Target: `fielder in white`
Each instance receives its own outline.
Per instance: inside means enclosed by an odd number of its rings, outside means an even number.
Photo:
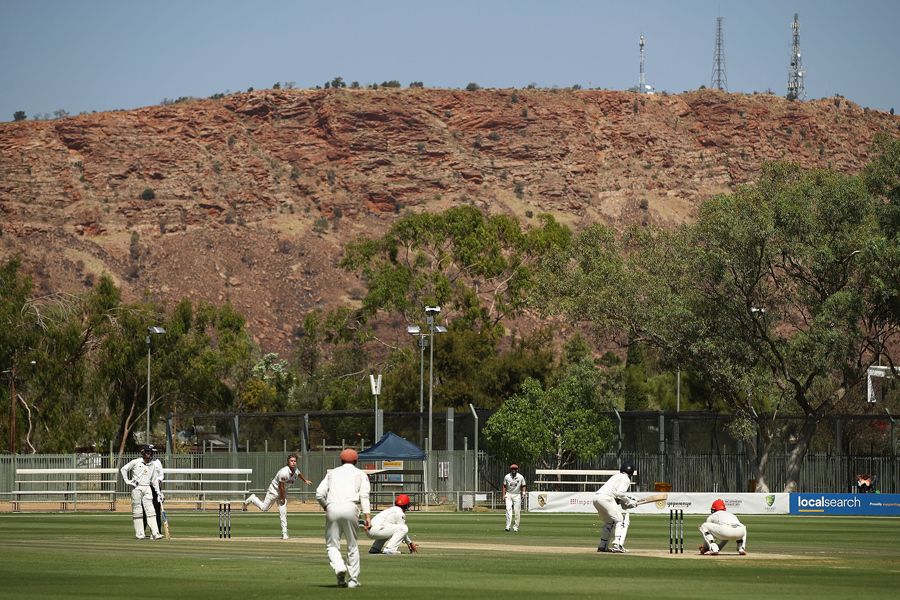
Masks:
[[[516,532],[519,530],[522,499],[526,492],[526,482],[524,477],[518,473],[518,464],[511,464],[509,473],[505,475],[502,486],[503,495],[505,499],[506,511],[505,531],[509,532],[512,525],[512,531]]]
[[[631,483],[631,477],[634,472],[634,466],[626,461],[620,468],[620,472],[610,477],[594,494],[593,504],[604,525],[601,532],[601,536],[597,551],[602,552],[625,553],[624,544],[630,522],[629,513],[623,511],[637,506],[637,500],[627,494]],[[612,544],[609,543],[613,536]]]
[[[345,449],[340,454],[341,466],[328,471],[316,491],[316,498],[326,513],[325,541],[330,564],[336,575],[338,587],[359,588],[360,560],[357,540],[360,510],[364,514],[365,520],[364,527],[367,532],[371,527],[370,484],[367,473],[355,467],[358,460],[358,453],[352,449]],[[347,559],[345,563],[340,550],[342,534],[347,541]]]
[[[263,512],[267,512],[276,498],[278,502],[279,517],[282,533],[282,539],[288,540],[286,495],[288,486],[292,485],[297,479],[303,480],[309,486],[312,482],[304,477],[297,467],[298,458],[296,454],[289,454],[287,465],[278,471],[270,484],[264,501],[261,502],[255,494],[251,494],[243,503],[245,507],[249,503],[253,504]]]
[[[153,503],[153,492],[155,492],[160,502],[164,502],[164,497],[159,488],[158,481],[162,478],[162,474],[158,472],[159,468],[151,461],[153,452],[150,446],[143,446],[142,451],[142,456],[129,462],[121,468],[121,474],[126,484],[132,486],[132,513],[136,539],[145,539],[144,514],[151,531],[151,539],[156,540],[163,537],[159,531],[156,519],[156,514]]]
[[[727,512],[725,502],[721,499],[716,499],[711,506],[711,514],[699,528],[704,538],[704,544],[700,546],[700,554],[709,555],[717,555],[729,540],[735,540],[737,544],[737,550],[740,555],[746,555],[746,538],[747,532],[746,528],[734,514]]]
[[[406,523],[405,514],[412,502],[407,494],[399,494],[395,500],[394,506],[378,513],[371,521],[371,525],[367,532],[368,537],[376,541],[370,549],[369,554],[401,555],[399,548],[401,541],[406,544],[411,554],[418,551],[418,545],[414,543],[408,534],[409,529]]]

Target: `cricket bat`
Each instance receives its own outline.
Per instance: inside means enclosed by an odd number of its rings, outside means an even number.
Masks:
[[[169,524],[166,512],[163,510],[161,514],[161,517],[165,539],[171,539],[171,536]]]
[[[649,503],[653,503],[659,501],[663,501],[667,499],[668,493],[660,493],[658,494],[654,494],[637,500],[637,505],[641,505]]]

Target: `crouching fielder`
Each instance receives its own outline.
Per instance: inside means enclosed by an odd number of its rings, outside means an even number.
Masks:
[[[142,456],[129,462],[121,468],[121,474],[126,484],[132,486],[132,510],[135,535],[137,539],[145,539],[144,514],[151,531],[151,539],[156,540],[163,537],[159,532],[153,500],[153,491],[157,496],[160,503],[164,502],[164,497],[158,486],[158,481],[163,478],[155,462],[151,462],[153,451],[150,446],[144,446],[142,450]]]
[[[704,538],[704,544],[700,546],[700,554],[717,555],[729,540],[735,540],[737,544],[737,550],[740,555],[746,555],[746,528],[735,515],[726,511],[724,500],[716,499],[711,506],[711,514],[699,528]]]
[[[626,462],[621,465],[619,473],[612,476],[594,494],[593,504],[601,520],[604,524],[601,532],[601,536],[597,552],[607,552],[622,553],[626,552],[624,545],[630,521],[629,514],[622,510],[636,507],[636,500],[626,494],[629,489],[634,468],[632,464]]]
[[[418,547],[408,535],[409,529],[406,523],[405,514],[412,502],[407,494],[399,494],[395,501],[395,506],[380,512],[372,518],[371,525],[367,532],[368,537],[376,541],[369,550],[370,554],[400,555],[399,546],[401,542],[405,543],[411,553],[415,553]]]

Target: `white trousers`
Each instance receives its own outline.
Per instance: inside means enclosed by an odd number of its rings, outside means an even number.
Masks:
[[[614,536],[613,543],[623,547],[630,521],[628,513],[624,512],[613,496],[606,494],[599,494],[595,493],[593,499],[593,505],[600,519],[604,524],[601,530],[601,538],[598,546],[599,550],[604,551],[608,549],[610,538]]]
[[[287,503],[283,504],[277,503],[278,495],[269,492],[262,503],[254,493],[247,499],[263,512],[267,512],[274,502],[278,507],[280,523],[283,536],[288,535],[287,520]]]
[[[337,503],[329,504],[326,510],[326,518],[325,539],[327,553],[331,567],[336,574],[347,571],[350,581],[357,581],[360,573],[360,562],[357,538],[359,525],[359,510],[356,504],[352,503]],[[341,536],[347,541],[347,557],[346,564],[341,554]]]
[[[730,540],[736,540],[738,550],[746,549],[746,539],[747,531],[744,525],[735,526],[704,522],[699,528],[709,549],[715,552],[719,552],[719,546]]]
[[[517,530],[520,524],[520,519],[522,498],[522,494],[511,494],[507,493],[505,496],[506,514],[506,530],[510,529],[511,525]]]
[[[368,537],[376,541],[372,546],[379,551],[386,549],[391,550],[399,550],[400,543],[406,540],[409,529],[407,525],[403,524],[383,524],[379,529],[371,528],[367,533]]]
[[[145,539],[145,533],[143,519],[145,514],[153,537],[157,537],[159,532],[156,520],[156,513],[153,504],[153,497],[150,485],[137,486],[132,489],[132,510],[135,533],[137,539]]]

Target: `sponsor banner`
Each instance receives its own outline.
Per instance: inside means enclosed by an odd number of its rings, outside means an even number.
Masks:
[[[900,494],[841,494],[791,493],[790,498],[790,513],[808,515],[879,515],[900,516]]]
[[[767,494],[763,493],[674,493],[670,492],[665,499],[640,505],[629,511],[634,514],[659,514],[666,513],[671,509],[681,509],[686,514],[709,514],[712,503],[717,499],[722,499],[725,503],[728,511],[738,514],[788,514],[791,510],[789,498],[790,494],[784,493]],[[538,492],[530,491],[528,495],[528,512],[539,512],[596,513],[593,503],[594,492]],[[656,492],[635,492],[630,494],[639,500],[646,497],[660,494]]]

